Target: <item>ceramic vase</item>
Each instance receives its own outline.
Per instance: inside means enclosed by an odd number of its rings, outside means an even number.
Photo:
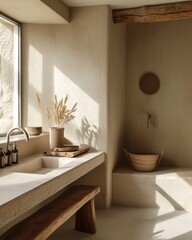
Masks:
[[[63,147],[64,143],[64,128],[62,128],[52,127],[51,129],[50,127],[50,132],[49,147],[51,149],[57,148],[59,147]]]

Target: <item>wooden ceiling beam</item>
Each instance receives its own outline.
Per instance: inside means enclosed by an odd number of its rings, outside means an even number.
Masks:
[[[168,21],[186,19],[192,18],[192,1],[187,1],[189,2],[183,2],[166,4],[156,5],[146,6],[135,8],[117,10],[113,10],[113,19],[114,23],[150,23]]]

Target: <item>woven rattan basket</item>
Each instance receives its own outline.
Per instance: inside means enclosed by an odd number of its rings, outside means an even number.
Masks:
[[[124,150],[125,152],[128,160],[132,168],[137,171],[144,172],[150,172],[155,170],[159,164],[161,159],[163,155],[163,149],[161,153],[162,154],[135,154],[128,152],[125,148]]]

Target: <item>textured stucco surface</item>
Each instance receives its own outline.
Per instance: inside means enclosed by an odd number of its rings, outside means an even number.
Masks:
[[[60,98],[69,93],[69,105],[78,102],[77,110],[75,119],[65,125],[65,131],[64,135],[72,142],[78,144],[87,144],[98,150],[103,151],[110,154],[105,166],[100,167],[81,179],[82,183],[88,183],[101,185],[102,193],[99,204],[101,206],[109,206],[111,198],[111,176],[114,165],[116,165],[119,154],[117,143],[120,137],[122,139],[122,133],[124,117],[124,106],[125,58],[125,40],[126,30],[125,26],[117,25],[112,24],[111,9],[107,6],[98,6],[92,7],[75,8],[71,9],[72,17],[70,24],[61,26],[25,24],[23,26],[23,61],[24,65],[23,72],[23,104],[24,108],[23,117],[23,123],[26,125],[37,125],[42,124],[44,129],[48,127],[42,113],[38,107],[35,100],[35,92],[38,92],[43,102],[49,107],[55,93]],[[117,90],[120,97],[116,98]]]
[[[24,24],[22,31],[23,44],[22,49],[23,68],[22,72],[23,118],[23,125],[42,125],[44,130],[48,130],[48,126],[44,117],[36,102],[35,94],[37,91],[43,103],[49,107],[55,93],[59,99],[67,94],[69,95],[68,106],[72,106],[76,102],[78,102],[77,110],[75,119],[65,125],[65,137],[75,144],[87,144],[100,151],[107,151],[107,88],[108,66],[108,6],[99,6],[97,7],[76,8],[72,9],[72,16],[71,23],[67,25],[48,25]],[[100,205],[106,205],[106,166],[102,165],[92,172],[86,181],[93,184],[102,186],[102,193],[99,202]]]
[[[165,151],[160,165],[177,167],[192,167],[192,150],[191,145],[192,127],[191,123],[192,115],[192,109],[191,105],[192,99],[192,83],[191,79],[192,73],[192,47],[191,43],[192,39],[192,20],[178,21],[145,25],[139,24],[131,24],[127,25],[127,60],[126,115],[126,146],[129,151],[138,152],[161,152],[162,147]],[[141,92],[139,88],[139,80],[145,72],[153,72],[157,74],[160,80],[160,89],[155,95],[147,95]],[[153,116],[154,125],[147,128],[147,112]]]
[[[137,172],[129,169],[127,165],[120,167],[114,171],[113,176],[113,204],[117,205],[133,207],[148,208],[155,208],[170,209],[173,211],[176,209],[181,210],[192,211],[191,201],[192,195],[192,172],[190,168],[160,168],[156,171],[152,172]],[[146,185],[144,187],[143,181]],[[123,195],[118,193],[123,193]]]
[[[7,132],[10,127],[12,127],[13,121],[13,86],[13,75],[14,77],[13,60],[14,40],[13,36],[14,32],[14,26],[10,24],[6,23],[1,20],[0,21],[0,134],[3,133]]]
[[[21,216],[44,201],[63,189],[81,176],[85,174],[93,169],[97,167],[104,162],[105,157],[103,153],[97,152],[90,152],[85,155],[81,155],[80,157],[68,159],[66,158],[60,158],[59,161],[64,163],[60,167],[53,169],[47,173],[43,173],[39,174],[37,172],[31,173],[20,173],[18,169],[22,169],[24,165],[28,170],[32,164],[34,165],[38,163],[43,156],[44,155],[32,155],[29,157],[22,159],[18,165],[13,166],[9,168],[9,170],[0,171],[1,182],[0,183],[0,190],[3,197],[1,197],[0,202],[1,207],[0,208],[0,235],[5,231],[12,225],[16,223],[22,217],[27,217],[25,216]],[[51,160],[58,161],[50,157],[49,156],[47,161]]]

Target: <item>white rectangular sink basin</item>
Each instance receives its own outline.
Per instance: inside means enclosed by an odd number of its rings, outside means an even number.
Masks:
[[[12,165],[12,167],[8,168],[7,171],[12,172],[31,173],[41,174],[45,174],[56,169],[63,167],[71,161],[72,160],[57,158],[59,157],[41,157],[43,158],[33,159],[29,160],[31,161],[24,162],[17,165]]]

